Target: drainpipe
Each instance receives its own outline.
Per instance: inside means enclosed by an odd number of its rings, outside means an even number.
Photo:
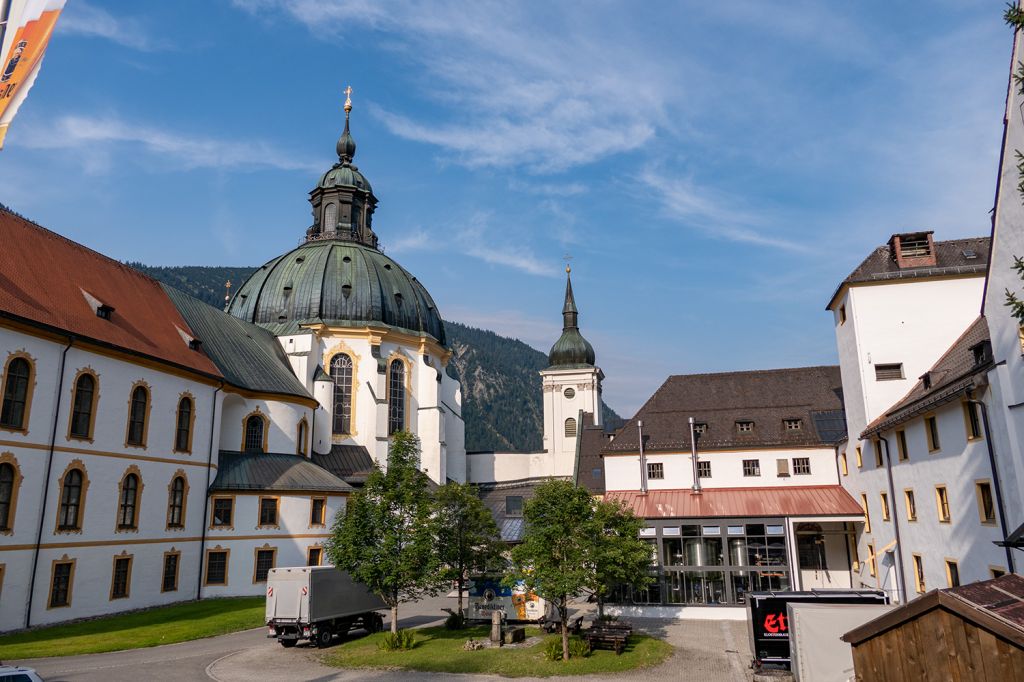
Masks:
[[[63,349],[57,385],[56,396],[48,455],[42,491],[36,542],[33,553],[32,570],[31,568],[25,623],[25,628],[30,628],[34,593],[44,523],[46,514],[49,486],[55,449],[55,441],[61,401],[63,393],[63,381],[65,370],[67,353],[75,342],[75,336],[69,336],[67,346]]]
[[[204,509],[201,524],[201,541],[200,545],[196,600],[201,600],[202,593],[205,547],[207,535],[207,518],[209,511],[209,502],[210,496],[209,492],[214,446],[214,437],[216,422],[217,395],[222,390],[224,383],[222,380],[214,392],[213,396],[208,458],[206,473],[206,484],[204,490]]]
[[[639,450],[641,486],[641,492],[645,495],[648,491],[648,482],[645,457],[643,435],[643,421],[639,419],[637,423],[639,442]]]
[[[690,416],[688,421],[689,425],[691,440],[691,456],[693,472],[693,479],[692,494],[702,494],[701,485],[699,479],[698,462],[695,427],[695,418]]]
[[[993,482],[994,492],[999,519],[1000,533],[1005,542],[1008,534],[1004,504],[996,458],[993,442],[991,436],[987,407],[984,402],[973,398],[973,390],[969,390],[967,394],[968,404],[976,405],[980,407]],[[1015,573],[1014,559],[1011,546],[1004,546],[1009,572]]]
[[[891,450],[887,439],[879,435],[879,441],[884,444],[886,455],[886,471],[888,483],[890,503],[890,516],[892,520],[895,535],[897,564],[897,582],[900,593],[900,603],[906,603],[906,588],[903,557],[897,509],[898,509],[892,473],[891,460]]]

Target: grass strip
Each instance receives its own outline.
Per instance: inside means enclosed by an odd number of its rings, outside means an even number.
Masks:
[[[149,647],[204,638],[252,628],[264,624],[265,600],[261,597],[211,599],[174,605],[126,614],[110,616],[76,623],[43,627],[0,637],[0,660],[5,661],[44,657],[98,653]]]
[[[416,629],[416,645],[410,650],[394,652],[379,651],[377,644],[383,633],[349,640],[334,646],[322,656],[323,663],[334,667],[406,670],[431,672],[491,674],[509,677],[577,675],[620,672],[655,666],[665,661],[673,653],[673,647],[664,641],[642,634],[631,635],[626,650],[618,656],[612,651],[598,650],[583,658],[572,658],[568,662],[544,660],[542,655],[543,641],[527,648],[491,648],[475,651],[464,651],[463,646],[467,639],[488,640],[489,626],[453,631],[440,627]],[[540,634],[539,628],[527,628],[527,637]]]

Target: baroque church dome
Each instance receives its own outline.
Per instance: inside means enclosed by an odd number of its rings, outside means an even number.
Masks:
[[[392,259],[384,254],[372,229],[372,218],[377,202],[369,182],[352,162],[356,147],[349,125],[351,100],[345,102],[346,121],[344,131],[336,146],[339,159],[321,178],[310,194],[314,224],[307,229],[305,241],[299,247],[266,263],[243,283],[228,304],[227,311],[231,314],[264,327],[279,335],[299,332],[301,325],[318,323],[351,327],[382,324],[416,335],[428,335],[441,344],[446,344],[443,321],[430,295],[419,281]]]

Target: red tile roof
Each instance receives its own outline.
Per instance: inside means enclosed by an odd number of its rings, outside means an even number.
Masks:
[[[40,325],[217,377],[221,375],[214,364],[200,351],[191,350],[176,328],[194,336],[174,305],[157,282],[133,269],[0,208],[0,275],[0,315]],[[97,316],[96,309],[83,292],[115,310],[109,320]]]
[[[864,514],[861,506],[840,485],[763,488],[706,488],[699,496],[688,489],[652,490],[645,494],[638,491],[610,491],[605,494],[605,500],[620,500],[642,518],[693,518],[775,516],[857,516]]]

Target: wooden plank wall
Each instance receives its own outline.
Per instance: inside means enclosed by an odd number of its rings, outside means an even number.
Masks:
[[[970,682],[1024,682],[1024,650],[939,607],[865,641],[852,648],[857,681],[868,682]]]

